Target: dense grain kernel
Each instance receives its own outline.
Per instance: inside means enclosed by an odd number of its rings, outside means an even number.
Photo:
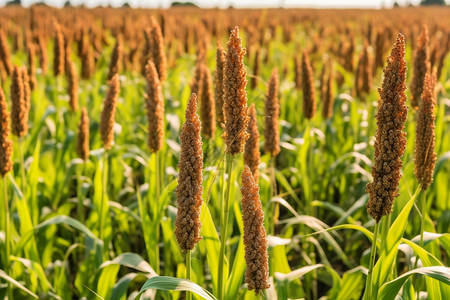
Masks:
[[[0,172],[3,177],[11,170],[13,165],[11,157],[13,145],[12,141],[9,137],[10,129],[10,115],[8,111],[5,96],[3,91],[0,86]]]
[[[223,85],[224,70],[225,60],[225,53],[222,47],[219,43],[217,47],[216,60],[215,83],[215,97],[216,115],[216,119],[218,124],[222,124],[224,122],[223,115],[223,105],[224,101],[223,96],[224,98]]]
[[[262,291],[270,287],[269,278],[268,253],[268,243],[264,223],[264,215],[259,194],[259,187],[252,175],[248,166],[245,166],[242,175],[242,185],[241,190],[242,198],[241,203],[244,234],[245,258],[247,268],[244,281],[247,285],[249,290],[255,290],[256,295]]]
[[[30,81],[30,89],[33,90],[37,86],[37,82],[35,74],[36,74],[35,57],[36,53],[36,49],[34,45],[30,44],[27,48],[28,71],[28,73]]]
[[[4,30],[0,30],[0,58],[2,63],[5,70],[8,75],[12,75],[11,74],[13,70],[13,66],[11,62],[11,58],[8,44],[7,39],[3,31]]]
[[[78,111],[79,104],[78,93],[78,76],[75,63],[71,61],[67,61],[66,72],[68,83],[67,88],[67,92],[69,96],[69,104],[72,111]]]
[[[279,136],[279,122],[280,106],[278,97],[279,83],[278,72],[276,68],[273,71],[268,84],[268,91],[266,95],[265,108],[265,126],[264,139],[265,137],[264,151],[271,154],[272,156],[276,156],[280,153]]]
[[[104,104],[101,116],[100,128],[100,132],[101,138],[103,142],[103,146],[105,150],[110,150],[113,144],[114,140],[114,133],[113,129],[115,122],[115,115],[117,103],[118,98],[120,90],[120,86],[119,75],[115,74],[111,80],[109,85],[109,89],[106,97],[104,101]]]
[[[260,64],[260,48],[257,48],[255,54],[254,59],[253,70],[253,74],[252,74],[250,87],[251,89],[255,89],[257,84],[259,74]]]
[[[242,48],[242,41],[239,37],[239,28],[236,26],[231,33],[227,46],[226,61],[224,69],[224,82],[223,86],[224,92],[224,107],[223,105],[225,127],[223,136],[226,146],[226,153],[235,155],[243,152],[246,140],[248,139],[247,129],[249,118],[247,111],[247,93],[245,89],[247,84],[246,73],[243,60],[246,52],[245,48]]]
[[[322,115],[324,119],[330,119],[333,115],[334,98],[333,87],[333,68],[331,60],[330,60],[327,65],[328,65],[328,77],[326,81],[324,94],[323,105]]]
[[[55,32],[53,48],[53,55],[54,53],[53,60],[53,71],[55,76],[61,75],[64,74],[65,66],[65,55],[64,36],[62,32],[62,30],[59,24],[56,23],[54,24],[55,28]]]
[[[379,90],[380,98],[378,111],[376,115],[377,121],[377,130],[376,134],[374,163],[372,167],[373,182],[367,184],[366,191],[369,195],[369,201],[367,205],[368,212],[378,223],[383,216],[391,213],[394,199],[398,196],[399,182],[401,177],[402,157],[406,147],[406,134],[403,130],[407,117],[408,109],[405,104],[406,98],[406,72],[407,70],[405,58],[405,40],[403,35],[399,34],[395,44],[387,60],[387,64],[383,71],[384,75],[382,86]]]
[[[120,73],[121,69],[123,54],[123,45],[122,36],[118,35],[115,46],[113,50],[110,64],[109,68],[108,79],[109,80],[116,74]]]
[[[159,76],[161,82],[165,80],[167,76],[166,65],[166,57],[164,51],[164,43],[163,38],[160,27],[157,21],[152,16],[151,21],[151,38],[150,51],[152,60],[154,63]]]
[[[201,90],[200,107],[200,115],[202,123],[202,135],[207,139],[213,139],[215,135],[216,127],[215,115],[216,113],[215,103],[212,88],[212,81],[210,73],[208,68],[204,63],[201,67],[202,76],[201,77],[202,83],[200,86]]]
[[[419,105],[421,95],[423,91],[424,80],[426,73],[430,70],[429,55],[429,44],[428,27],[425,25],[423,25],[422,31],[417,43],[417,47],[415,50],[414,55],[413,76],[411,82],[410,88],[411,92],[411,106],[415,109],[417,109]]]
[[[316,108],[315,97],[314,81],[313,76],[313,71],[311,67],[308,54],[304,51],[302,61],[302,77],[303,99],[303,109],[305,118],[310,119],[314,118]]]
[[[158,152],[163,147],[164,133],[164,100],[161,85],[156,68],[153,62],[149,60],[146,66],[146,74],[147,86],[145,99],[147,111],[148,129],[148,141],[147,141],[149,148],[152,153]]]
[[[436,77],[427,73],[425,79],[424,85],[418,112],[417,117],[416,136],[414,152],[415,170],[415,175],[419,182],[423,190],[426,190],[433,181],[433,173],[436,161],[435,144],[435,118],[434,114],[435,96],[434,90],[436,79]]]
[[[12,132],[15,136],[22,137],[28,134],[28,129],[28,105],[26,98],[26,87],[23,81],[22,68],[14,66],[12,74],[11,88],[10,89],[12,103],[11,114],[12,128]]]
[[[176,191],[178,208],[175,223],[175,235],[180,248],[184,252],[192,250],[197,242],[201,241],[201,223],[200,216],[202,201],[202,180],[203,158],[201,134],[201,124],[200,119],[196,112],[197,110],[197,96],[193,93],[189,100],[185,113],[185,119],[180,136],[181,142],[181,150],[179,164],[178,162],[179,174],[178,185]]]
[[[83,107],[81,112],[81,116],[79,125],[78,127],[76,145],[76,151],[79,157],[85,161],[88,159],[90,150],[89,149],[89,119],[86,108],[84,107]]]
[[[259,176],[260,152],[259,147],[260,134],[258,130],[257,121],[257,117],[255,105],[256,104],[252,103],[249,108],[249,113],[250,119],[248,125],[248,129],[249,137],[245,144],[244,159],[244,164],[248,166],[253,174],[255,181],[258,182]]]

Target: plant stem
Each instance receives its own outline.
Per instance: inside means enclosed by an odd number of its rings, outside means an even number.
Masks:
[[[373,270],[375,262],[376,253],[377,247],[376,247],[378,235],[379,228],[379,222],[376,222],[374,229],[374,235],[372,243],[372,249],[370,259],[369,269],[366,281],[366,286],[365,290],[366,290],[364,297],[362,298],[365,299],[371,300],[372,288]]]
[[[5,221],[5,246],[5,270],[7,274],[9,274],[10,268],[10,256],[11,238],[10,219],[10,215],[8,199],[7,185],[7,181],[5,176],[3,176],[4,195],[4,199]],[[8,299],[13,299],[12,296],[12,287],[10,283],[8,283],[7,287]]]
[[[186,271],[187,275],[186,276],[188,280],[191,280],[191,251],[187,251],[186,256]],[[186,294],[186,298],[187,300],[191,300],[192,299],[192,295],[191,292],[187,291]]]
[[[153,205],[154,209],[154,217],[153,215],[154,220],[153,220],[155,227],[156,238],[155,245],[155,251],[156,269],[155,271],[159,274],[160,274],[160,270],[159,247],[159,241],[160,237],[159,226],[159,220],[157,220],[159,208],[159,203],[161,192],[161,179],[162,173],[160,169],[160,160],[159,162],[160,157],[159,152],[154,153],[155,163],[155,172],[156,176],[155,180],[156,184],[156,196],[155,194],[156,205]]]
[[[419,246],[423,248],[423,237],[425,224],[426,210],[426,190],[422,190],[421,188],[421,191],[419,195],[421,204],[421,217],[420,238]],[[418,257],[416,253],[415,265],[414,263],[414,269],[418,268],[417,267],[419,258]]]
[[[23,148],[22,150],[23,141],[21,137],[19,137],[19,154],[21,166],[22,184],[22,192],[25,196],[26,182],[26,177],[24,161]]]
[[[277,187],[275,177],[275,157],[271,156],[270,159],[270,170],[271,188],[271,192],[269,202],[275,196],[277,189]],[[274,202],[274,206],[272,222],[271,230],[270,234],[275,236],[275,224],[278,220],[279,212],[279,204],[278,202]]]
[[[99,240],[103,240],[104,236],[104,232],[103,230],[105,220],[104,215],[104,208],[107,195],[107,175],[108,169],[107,171],[108,163],[108,152],[106,149],[103,156],[103,162],[101,167],[102,169],[102,192],[100,209],[99,226],[100,226],[99,231]]]
[[[224,211],[223,223],[221,224],[221,228],[220,241],[221,239],[220,248],[219,259],[218,290],[218,294],[219,300],[224,300],[224,274],[225,252],[227,231],[229,211],[229,201],[230,193],[232,182],[232,176],[231,176],[234,158],[232,154],[226,154],[226,171],[228,175],[227,181],[227,185],[225,193],[225,197],[223,199],[223,213]]]
[[[84,207],[83,202],[82,187],[81,176],[83,175],[82,170],[82,166],[84,170],[85,161],[84,163],[83,161],[83,165],[77,165],[76,169],[77,181],[77,196],[78,200],[77,207],[77,212],[78,218],[81,223],[84,223],[84,218],[85,220],[84,213]]]

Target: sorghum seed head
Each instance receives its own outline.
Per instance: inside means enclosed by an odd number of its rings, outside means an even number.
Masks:
[[[80,123],[79,124],[77,133],[76,150],[77,153],[79,157],[85,161],[86,161],[89,156],[89,119],[86,108],[84,107],[83,106],[81,113]]]
[[[264,148],[265,152],[269,153],[273,156],[278,155],[280,151],[279,138],[279,120],[280,108],[278,96],[279,84],[278,72],[275,67],[269,80],[268,91],[266,95],[265,108],[265,134],[264,132],[265,141]]]
[[[258,169],[260,162],[260,154],[259,145],[260,135],[258,130],[257,121],[257,117],[255,105],[256,104],[252,103],[249,108],[249,113],[250,119],[248,125],[248,129],[249,137],[246,142],[244,154],[244,164],[248,166],[253,174],[255,181],[258,182],[259,176],[259,169]]]
[[[148,144],[150,151],[154,153],[159,151],[163,147],[164,131],[164,100],[162,92],[161,85],[156,68],[153,62],[149,60],[146,66],[146,71],[147,87],[145,100],[146,102],[148,125],[149,130],[148,133]]]
[[[12,151],[13,145],[12,141],[9,136],[10,128],[10,115],[8,111],[5,96],[3,91],[0,86],[0,174],[4,177],[8,172],[12,170],[12,166],[13,166],[11,158]]]
[[[415,50],[414,61],[413,75],[410,88],[411,92],[411,106],[415,109],[417,109],[419,105],[421,95],[423,91],[424,81],[426,73],[430,70],[429,55],[429,42],[428,29],[426,25],[423,25],[422,31],[420,36],[418,40],[417,46]]]
[[[109,89],[106,97],[104,101],[104,104],[101,116],[100,129],[101,138],[103,142],[103,146],[105,150],[110,150],[113,144],[114,140],[114,133],[113,129],[115,122],[115,115],[118,97],[119,97],[120,87],[119,75],[117,74],[113,76],[110,82]]]
[[[316,108],[315,99],[315,92],[313,75],[313,71],[311,67],[308,54],[304,51],[302,62],[302,77],[303,99],[303,109],[305,118],[310,119],[314,118]]]

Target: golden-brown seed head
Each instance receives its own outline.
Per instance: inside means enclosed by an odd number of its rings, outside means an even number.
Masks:
[[[79,157],[85,161],[88,159],[90,150],[89,149],[89,119],[86,108],[84,107],[83,106],[81,113],[80,123],[79,124],[77,133],[76,150],[77,153]]]
[[[149,60],[146,66],[146,74],[147,86],[145,99],[146,101],[147,115],[149,132],[148,130],[148,145],[152,153],[156,153],[162,148],[164,137],[164,100],[162,92],[161,85],[156,68],[153,62]]]
[[[27,51],[28,69],[28,73],[30,81],[30,89],[32,90],[37,86],[37,82],[35,74],[36,74],[35,58],[36,52],[36,47],[31,42],[27,47]]]
[[[418,40],[417,47],[415,50],[414,61],[413,76],[411,82],[410,88],[411,92],[411,106],[415,109],[417,109],[419,105],[421,95],[423,91],[424,81],[426,73],[430,70],[429,55],[429,42],[428,29],[426,25],[423,25],[422,31],[420,36]]]
[[[248,166],[245,166],[242,175],[242,185],[241,190],[242,198],[241,203],[244,234],[245,260],[247,265],[244,282],[247,283],[249,290],[255,290],[256,294],[270,287],[269,278],[268,253],[268,243],[264,223],[264,215],[259,194],[259,187],[252,175]]]
[[[8,44],[7,39],[3,31],[4,30],[0,30],[0,57],[7,74],[10,76],[13,70],[13,66],[11,62],[11,58]]]
[[[246,142],[244,154],[244,164],[249,167],[253,175],[256,182],[258,182],[259,176],[259,169],[258,169],[260,162],[260,154],[259,145],[260,135],[258,130],[257,121],[257,117],[255,105],[256,104],[252,103],[249,108],[249,113],[250,119],[248,125],[248,129],[249,137]]]
[[[76,112],[77,111],[79,106],[78,91],[78,76],[75,63],[69,60],[65,63],[67,63],[66,70],[68,83],[67,88],[67,92],[69,96],[69,102],[71,110]]]
[[[433,173],[436,161],[435,144],[435,120],[434,111],[435,95],[434,90],[436,79],[436,77],[427,73],[425,79],[424,85],[417,117],[416,136],[414,152],[415,154],[415,175],[419,182],[423,190],[426,190],[433,181]]]
[[[369,201],[367,205],[368,212],[378,223],[383,216],[391,213],[394,199],[398,196],[399,182],[401,177],[402,157],[406,147],[406,134],[403,130],[407,117],[408,109],[405,104],[406,98],[406,72],[407,70],[405,58],[405,40],[402,34],[398,34],[397,39],[387,60],[387,64],[383,71],[384,75],[382,86],[379,90],[380,98],[378,111],[376,115],[377,121],[377,133],[376,133],[374,162],[372,168],[373,182],[367,184],[366,191],[369,195]]]
[[[115,46],[113,50],[110,64],[109,68],[108,79],[109,81],[116,73],[120,73],[121,69],[123,53],[123,42],[122,37],[120,34],[117,38]]]
[[[225,58],[225,53],[222,47],[219,43],[217,47],[216,61],[215,84],[215,97],[216,111],[216,115],[217,123],[221,125],[224,121],[223,116],[223,105],[224,101],[223,96],[224,98],[223,85],[224,72]]]
[[[166,64],[166,58],[164,50],[164,43],[162,33],[159,24],[153,16],[151,19],[151,42],[150,47],[151,57],[154,63],[159,76],[160,81],[164,81],[167,77]]]
[[[119,97],[120,87],[119,75],[117,74],[113,76],[110,82],[109,89],[106,97],[104,101],[104,104],[101,116],[100,129],[101,138],[103,142],[103,146],[105,150],[110,150],[113,144],[114,140],[114,134],[113,129],[115,122],[115,115],[118,97]]]
[[[302,66],[301,64],[298,56],[295,56],[294,59],[294,73],[295,75],[294,79],[295,83],[295,87],[298,89],[300,89],[302,85],[302,81],[301,70]]]
[[[12,132],[15,136],[21,137],[25,136],[28,132],[28,104],[26,101],[26,87],[23,81],[22,68],[14,66],[12,74],[11,88],[10,89],[12,103],[11,110]]]
[[[13,145],[12,141],[9,137],[10,127],[10,115],[8,111],[5,96],[3,91],[0,86],[0,174],[4,177],[8,172],[12,170],[12,166],[13,166],[11,157]]]
[[[65,62],[65,57],[64,36],[62,30],[59,24],[55,23],[55,28],[54,45],[53,51],[54,55],[53,66],[54,75],[57,76],[63,74],[64,74]]]
[[[251,82],[250,86],[252,90],[256,88],[258,78],[257,80],[258,75],[259,77],[260,61],[260,48],[258,47],[255,52],[253,68],[253,73],[251,78]]]
[[[200,216],[202,201],[202,180],[203,158],[201,132],[201,124],[200,119],[196,112],[197,110],[197,96],[193,93],[189,100],[185,113],[186,118],[182,128],[180,137],[181,141],[181,152],[178,167],[180,171],[179,174],[178,185],[176,190],[178,211],[175,222],[175,235],[180,248],[184,252],[192,250],[197,242],[201,241],[201,223]]]
[[[245,143],[248,138],[247,128],[249,119],[247,111],[247,93],[245,89],[247,83],[246,76],[246,72],[243,61],[246,49],[242,47],[242,41],[239,37],[239,29],[237,25],[231,33],[227,46],[226,61],[224,69],[224,81],[223,85],[224,95],[224,104],[223,108],[225,125],[223,137],[226,145],[226,152],[235,155],[243,152]]]
[[[322,115],[324,119],[329,119],[332,117],[333,113],[334,100],[333,85],[333,72],[332,61],[330,60],[327,65],[328,65],[328,77],[326,81],[325,88],[323,103],[323,106]]]
[[[280,151],[279,138],[279,120],[280,108],[278,96],[279,84],[278,72],[275,67],[269,80],[268,91],[266,95],[265,108],[265,131],[264,136],[265,138],[264,151],[274,156],[278,155]]]
[[[310,119],[314,118],[316,108],[315,99],[315,92],[313,75],[313,71],[311,67],[308,54],[304,51],[302,61],[302,77],[303,99],[303,109],[305,118]]]
[[[201,71],[202,75],[201,78],[202,82],[200,86],[201,90],[200,109],[200,115],[202,123],[202,135],[207,139],[213,139],[216,131],[215,110],[216,110],[215,105],[212,88],[212,81],[210,73],[208,68],[205,64],[201,64]]]
[[[31,95],[30,82],[27,69],[25,66],[22,66],[21,69],[22,80],[24,95],[24,99],[27,111],[27,121],[28,119],[28,115],[30,110],[31,102]]]

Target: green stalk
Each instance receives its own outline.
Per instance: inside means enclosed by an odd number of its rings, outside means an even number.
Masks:
[[[10,218],[9,204],[8,202],[7,183],[6,178],[7,177],[3,176],[4,195],[4,199],[5,221],[5,245],[6,243],[5,250],[5,270],[9,275],[10,267],[10,253],[11,239]],[[8,283],[7,290],[8,295],[8,299],[13,299],[12,296],[12,287],[10,283]]]
[[[271,155],[270,160],[270,170],[271,188],[271,192],[269,201],[274,197],[276,192],[277,188],[275,177],[275,159],[276,158]],[[279,213],[279,204],[278,202],[274,202],[274,206],[272,221],[270,234],[275,236],[275,222],[277,221]]]
[[[426,210],[426,190],[421,189],[421,191],[419,195],[420,199],[421,207],[421,217],[420,238],[419,246],[423,248],[423,237],[425,224]],[[414,266],[414,270],[415,269],[417,268],[418,260],[419,259],[416,253],[416,258]]]
[[[158,216],[159,199],[161,194],[161,178],[162,174],[160,168],[160,160],[159,162],[160,157],[159,152],[154,153],[155,163],[155,172],[156,176],[155,180],[156,184],[156,196],[155,194],[156,205],[152,205],[154,209],[153,220],[155,227],[156,236],[155,247],[156,272],[160,275],[160,268],[159,245],[160,234],[159,229],[159,220],[156,219]]]
[[[188,280],[191,280],[191,251],[187,251],[186,256],[186,270],[187,276],[186,276]],[[186,298],[187,300],[191,300],[192,299],[192,295],[191,292],[187,291],[186,292]]]
[[[225,193],[225,197],[223,199],[223,213],[224,211],[223,223],[221,224],[220,245],[219,261],[218,288],[218,294],[219,300],[224,300],[224,272],[225,252],[227,231],[229,211],[229,201],[230,193],[232,182],[232,176],[231,176],[233,164],[234,156],[231,154],[226,154],[226,171],[228,175],[227,181],[227,185]]]
[[[106,149],[103,156],[103,162],[101,167],[102,169],[102,193],[100,211],[100,216],[99,221],[100,219],[99,226],[99,239],[103,241],[104,235],[104,222],[105,224],[104,215],[104,208],[107,195],[107,175],[108,169],[107,171],[108,163],[108,152]]]
[[[362,299],[366,299],[370,300],[371,298],[372,290],[373,272],[375,261],[377,247],[376,246],[378,236],[379,226],[379,222],[376,222],[374,229],[374,235],[372,243],[372,249],[370,259],[369,269],[366,281],[365,293]]]
[[[19,137],[19,154],[21,166],[22,185],[22,192],[25,196],[26,182],[26,177],[24,161],[23,148],[22,150],[23,141],[21,137]]]
[[[76,167],[77,185],[77,196],[78,200],[77,207],[77,212],[78,218],[81,223],[84,223],[84,207],[83,202],[82,187],[81,176],[83,175],[82,170],[81,168],[85,166],[85,162],[83,162],[83,166],[79,165]]]

